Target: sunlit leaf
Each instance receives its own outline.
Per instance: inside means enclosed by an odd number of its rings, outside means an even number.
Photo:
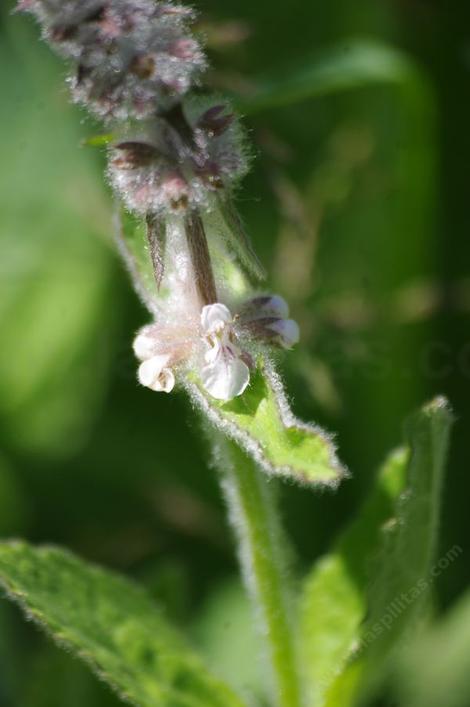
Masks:
[[[287,402],[281,382],[271,368],[260,365],[252,375],[249,387],[242,395],[229,402],[218,401],[205,392],[198,382],[188,382],[187,387],[195,404],[203,410],[214,425],[238,442],[261,466],[267,473],[289,478],[303,484],[336,487],[346,473],[336,456],[334,445],[331,438],[318,427],[301,422],[295,418]]]
[[[10,598],[19,604],[27,616],[51,633],[54,639],[82,659],[125,700],[140,707],[240,707],[241,702],[226,686],[208,673],[198,657],[166,620],[144,591],[132,583],[116,575],[85,563],[63,550],[47,547],[36,549],[23,542],[0,544],[0,581]]]
[[[438,534],[443,478],[452,414],[445,399],[437,398],[412,417],[407,426],[407,435],[411,453],[407,473],[406,490],[398,500],[395,523],[389,527],[384,535],[384,547],[378,559],[375,578],[370,587],[369,598],[370,608],[369,615],[361,640],[362,658],[367,676],[366,691],[373,690],[388,669],[388,658],[397,651],[403,639],[411,635],[429,607],[437,560]]]
[[[342,673],[348,659],[357,647],[360,637],[360,628],[367,612],[367,586],[370,564],[379,548],[382,526],[393,514],[395,501],[404,485],[407,454],[405,450],[400,450],[391,455],[379,472],[375,485],[355,520],[340,536],[333,550],[318,561],[307,577],[302,590],[299,621],[302,651],[307,682],[307,693],[311,698],[310,704],[322,705],[330,690],[338,690],[336,678]],[[344,707],[347,703],[344,698],[342,703]]]

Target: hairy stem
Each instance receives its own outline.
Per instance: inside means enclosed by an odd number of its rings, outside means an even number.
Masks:
[[[301,707],[301,694],[295,648],[290,622],[290,594],[287,584],[287,565],[283,552],[284,544],[272,488],[251,460],[232,442],[221,436],[218,440],[217,451],[223,470],[222,485],[229,511],[230,519],[238,540],[240,560],[245,579],[255,606],[260,627],[267,643],[267,650],[279,707]]]

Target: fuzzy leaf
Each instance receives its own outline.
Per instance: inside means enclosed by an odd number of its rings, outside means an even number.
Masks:
[[[379,548],[381,528],[394,512],[394,503],[404,486],[407,452],[403,449],[391,455],[380,470],[375,485],[357,517],[341,535],[331,553],[321,558],[314,566],[305,581],[301,598],[299,624],[300,622],[302,655],[305,665],[305,673],[308,684],[307,694],[312,698],[310,704],[323,705],[326,696],[345,666],[360,637],[360,627],[367,610],[366,593],[370,561]]]
[[[396,648],[403,633],[415,625],[415,620],[428,604],[435,552],[440,490],[449,430],[452,417],[445,400],[438,398],[418,412],[407,426],[407,449],[391,457],[379,474],[378,483],[358,518],[340,538],[334,552],[320,561],[306,582],[300,616],[303,633],[302,644],[313,704],[325,707],[346,707],[354,703],[358,694],[370,695],[379,683],[392,649]],[[410,595],[410,602],[403,602],[404,594]],[[366,623],[362,623],[367,613],[369,617]]]
[[[244,394],[228,402],[221,402],[208,395],[197,382],[188,382],[187,387],[195,403],[203,410],[214,425],[237,442],[270,474],[288,477],[298,482],[310,485],[336,487],[345,474],[335,454],[335,448],[330,437],[316,426],[303,423],[295,418],[289,407],[280,381],[271,368],[260,364],[259,368],[252,374],[249,386]]]
[[[19,604],[27,615],[52,634],[55,640],[87,662],[93,671],[106,682],[125,700],[140,707],[240,707],[241,703],[229,688],[207,673],[202,663],[165,619],[144,591],[130,581],[81,561],[68,552],[52,547],[34,548],[22,542],[0,544],[0,581],[11,598]]]
[[[411,641],[399,657],[400,671],[395,684],[402,698],[398,704],[409,707],[467,707],[470,701],[470,592],[467,592],[458,602],[440,621]],[[455,546],[448,551],[446,558],[449,564],[461,556],[463,549],[459,546]],[[431,671],[428,666],[434,666]]]
[[[442,485],[452,414],[445,398],[437,398],[412,417],[407,426],[407,436],[411,453],[407,473],[406,490],[398,500],[396,511],[396,521],[385,533],[381,555],[377,559],[377,571],[370,587],[369,618],[363,629],[360,659],[364,666],[365,683],[362,691],[365,696],[372,695],[388,672],[393,655],[403,643],[404,639],[411,636],[429,609],[435,570]]]
[[[397,521],[389,531],[377,578],[372,588],[370,626],[382,618],[393,602],[403,593],[409,592],[413,594],[412,603],[404,609],[380,640],[375,641],[373,652],[377,657],[379,644],[384,648],[392,643],[397,634],[401,632],[410,618],[429,597],[432,579],[430,574],[436,555],[442,483],[452,415],[446,401],[442,398],[437,398],[412,417],[407,426],[407,435],[411,451],[410,461],[407,473],[407,491],[399,500],[397,511]]]
[[[256,89],[250,97],[241,103],[242,111],[249,114],[262,110],[298,102],[312,97],[326,95],[370,85],[389,84],[403,84],[420,78],[418,70],[404,53],[382,43],[363,40],[353,40],[339,44],[311,57],[304,59],[301,66],[291,66],[282,76],[260,79]]]

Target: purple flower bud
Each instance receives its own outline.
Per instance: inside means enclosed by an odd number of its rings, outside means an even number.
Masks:
[[[300,331],[297,322],[291,319],[278,319],[267,325],[266,329],[273,332],[275,342],[284,348],[290,349],[296,344],[297,344],[300,338]]]
[[[196,126],[210,134],[210,136],[218,136],[225,132],[229,126],[234,120],[234,115],[230,113],[225,115],[221,115],[225,109],[225,105],[216,105],[207,110],[199,119]]]
[[[242,305],[237,317],[239,330],[246,335],[251,336],[267,344],[276,345],[286,348],[290,348],[298,342],[300,336],[298,324],[293,319],[288,319],[289,309],[285,300],[277,295],[256,296]]]
[[[174,110],[143,124],[139,135],[124,140],[110,147],[109,177],[113,187],[129,209],[143,216],[149,212],[163,217],[185,209],[204,211],[214,209],[213,195],[232,186],[247,168],[243,144],[237,125],[233,120],[222,130],[207,131],[207,121],[223,121],[225,117],[218,117],[224,107],[220,106],[205,111],[201,120],[199,111],[190,103],[178,111]]]
[[[195,18],[189,9],[151,0],[21,0],[17,9],[33,13],[42,25],[45,38],[64,56],[76,61],[76,71],[70,82],[74,98],[102,117],[112,119],[143,118],[169,107],[179,100],[195,82],[207,63],[198,43],[190,34],[189,23]]]
[[[239,315],[242,320],[247,320],[271,317],[283,319],[288,317],[289,313],[289,308],[287,303],[280,295],[262,295],[247,301],[240,310]]]

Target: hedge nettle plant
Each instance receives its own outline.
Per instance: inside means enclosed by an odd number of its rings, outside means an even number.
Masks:
[[[159,0],[21,0],[17,9],[32,13],[40,23],[44,39],[70,64],[69,85],[73,99],[103,121],[111,137],[107,146],[107,178],[119,202],[117,221],[119,247],[137,292],[149,310],[150,320],[136,335],[133,346],[138,363],[138,382],[153,391],[167,393],[184,388],[203,419],[240,549],[240,560],[266,646],[273,704],[284,706],[349,704],[365,678],[369,644],[360,645],[370,580],[365,560],[381,548],[380,524],[395,514],[400,518],[394,535],[397,546],[407,549],[416,493],[394,505],[406,484],[431,495],[441,471],[448,415],[442,400],[429,405],[417,419],[412,459],[405,479],[406,452],[393,456],[383,470],[362,515],[325,560],[314,567],[299,591],[291,585],[284,553],[284,541],[269,476],[287,477],[306,486],[335,488],[346,473],[336,457],[332,439],[315,426],[299,422],[290,410],[276,366],[276,350],[289,349],[299,342],[299,329],[284,299],[263,287],[264,272],[234,205],[234,191],[249,167],[250,153],[242,127],[229,103],[204,91],[201,86],[207,59],[191,28],[195,15],[191,8]],[[135,586],[52,548],[35,550],[22,543],[3,544],[0,554],[1,581],[26,610],[81,656],[126,699],[138,705],[198,706],[256,704],[255,696],[240,696],[211,676],[173,628],[169,627],[150,601]],[[431,548],[425,560],[393,578],[408,584],[427,572],[432,554],[436,509],[434,504],[421,519],[421,540]],[[376,620],[389,598],[388,579],[380,592],[380,608],[368,607]],[[432,471],[424,481],[421,472],[432,444]],[[395,562],[388,539],[386,545],[388,569]],[[355,562],[358,574],[353,580],[345,566]],[[378,631],[376,646],[388,643]],[[341,690],[341,702],[335,702],[335,690]],[[384,570],[376,570],[378,585]]]

